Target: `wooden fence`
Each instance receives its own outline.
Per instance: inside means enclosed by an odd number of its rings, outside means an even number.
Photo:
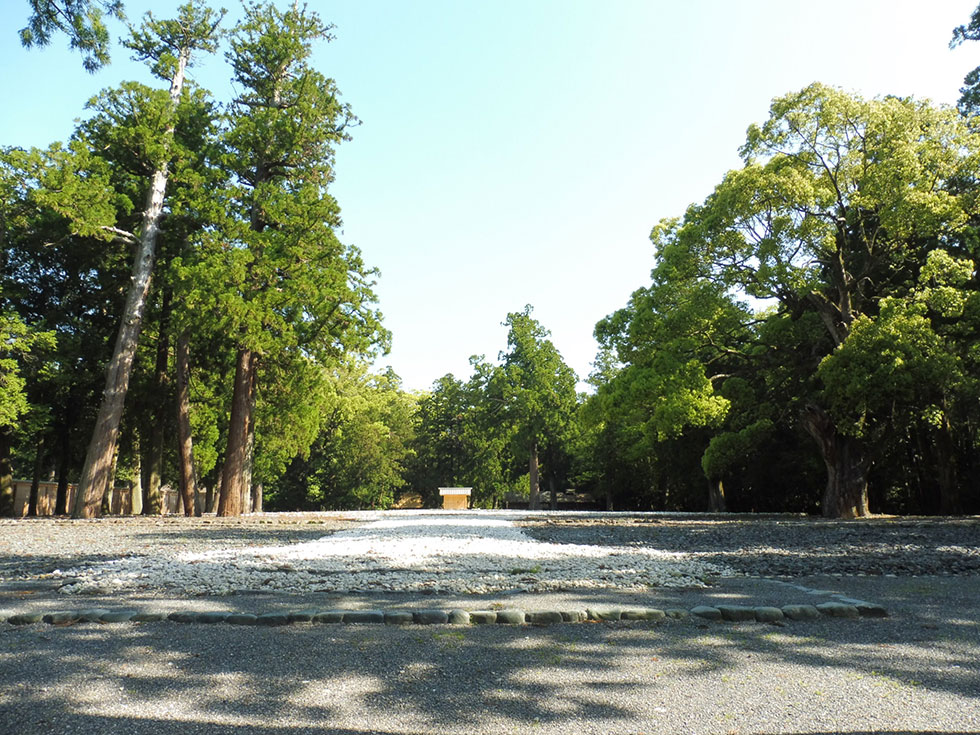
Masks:
[[[55,513],[58,482],[45,481],[38,484],[37,516],[51,516]],[[110,503],[110,515],[132,515],[132,488],[127,485],[113,488]],[[14,517],[26,517],[28,512],[31,480],[14,480]],[[171,515],[179,513],[182,509],[178,490],[169,486],[164,486],[161,490],[161,515]],[[70,513],[77,488],[76,484],[69,484],[67,506]]]

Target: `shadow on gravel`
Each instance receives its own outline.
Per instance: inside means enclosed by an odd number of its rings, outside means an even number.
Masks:
[[[878,518],[844,521],[778,516],[761,518],[750,516],[668,519],[644,517],[598,518],[567,517],[523,521],[520,525],[527,534],[539,540],[560,543],[649,547],[694,555],[699,559],[751,574],[795,576],[802,574],[980,574],[980,518]]]
[[[942,695],[946,712],[975,710],[980,683],[980,631],[976,623],[925,628],[909,620],[813,622],[782,627],[681,622],[656,624],[602,623],[544,627],[359,626],[299,625],[271,629],[161,623],[112,625],[34,626],[0,629],[0,728],[23,735],[60,732],[176,735],[222,733],[334,733],[457,732],[594,731],[605,732],[674,731],[676,713],[700,712],[717,724],[739,715],[745,699],[762,690],[768,706],[785,711],[788,722],[797,722],[801,712],[822,713],[854,700],[867,703],[857,712],[923,713],[931,695]]]

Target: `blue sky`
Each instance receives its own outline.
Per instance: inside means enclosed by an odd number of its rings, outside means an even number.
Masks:
[[[648,232],[661,218],[682,214],[688,203],[703,199],[727,170],[740,164],[736,152],[750,123],[764,121],[771,99],[819,81],[866,95],[913,95],[952,105],[967,71],[980,64],[980,43],[947,49],[953,26],[967,22],[977,0],[827,0],[816,3],[769,0],[603,0],[439,0],[312,0],[308,5],[336,25],[336,40],[317,49],[316,66],[333,78],[363,123],[338,152],[335,193],[344,213],[344,240],[360,246],[367,262],[382,270],[377,289],[394,349],[378,366],[391,364],[409,389],[424,389],[446,372],[466,379],[470,354],[494,358],[506,346],[505,315],[530,303],[566,360],[584,380],[596,353],[592,332],[596,321],[625,304],[631,292],[646,283],[654,260]],[[0,6],[0,66],[0,145],[43,146],[68,136],[87,99],[102,88],[147,75],[117,47],[112,66],[93,77],[59,38],[46,50],[22,50],[15,35],[28,16],[26,0],[4,0]],[[220,55],[191,71],[195,80],[222,100],[232,93]],[[129,17],[136,20],[148,6],[161,18],[178,2],[128,0]]]

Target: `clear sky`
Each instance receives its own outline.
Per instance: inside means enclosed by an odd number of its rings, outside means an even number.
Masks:
[[[967,71],[980,64],[980,43],[948,50],[952,27],[967,22],[978,0],[685,0],[312,0],[307,4],[336,25],[336,40],[317,49],[316,66],[333,78],[363,123],[338,152],[335,193],[344,213],[344,240],[357,245],[381,274],[377,289],[386,325],[393,333],[393,350],[378,366],[391,364],[409,389],[425,389],[446,372],[466,379],[472,354],[495,358],[506,346],[505,315],[530,303],[560,352],[583,380],[597,351],[592,335],[595,322],[625,304],[631,292],[647,283],[653,259],[648,233],[660,218],[681,215],[689,203],[703,199],[728,169],[738,166],[737,149],[749,124],[765,120],[771,99],[819,81],[866,95],[913,95],[952,105]],[[24,51],[15,35],[27,18],[27,0],[0,0],[0,145],[41,146],[67,138],[87,99],[101,88],[146,75],[117,47],[112,66],[93,77],[59,38],[46,50]],[[220,100],[231,93],[220,55],[191,73]],[[136,20],[148,6],[161,18],[180,3],[175,0],[127,0],[129,17]]]

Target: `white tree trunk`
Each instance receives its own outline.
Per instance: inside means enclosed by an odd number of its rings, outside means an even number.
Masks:
[[[141,226],[139,242],[132,270],[132,279],[112,357],[107,370],[106,385],[92,437],[88,447],[72,514],[76,518],[94,517],[99,514],[102,498],[107,489],[126,395],[151,280],[160,221],[162,215],[168,174],[168,162],[164,160],[153,175]],[[172,113],[176,108],[184,82],[184,74],[188,56],[181,53],[171,84],[170,94]],[[164,135],[173,136],[174,127],[172,123]]]

